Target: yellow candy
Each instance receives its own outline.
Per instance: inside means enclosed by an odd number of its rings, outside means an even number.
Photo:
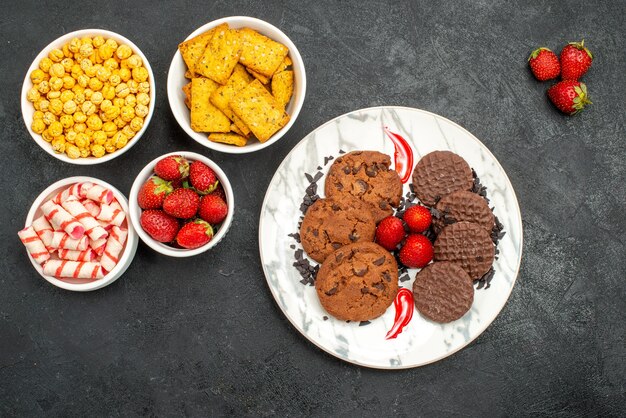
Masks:
[[[63,112],[68,115],[75,113],[78,107],[76,103],[72,100],[68,100],[70,101],[65,102],[63,106]]]
[[[80,61],[80,67],[83,72],[85,72],[87,69],[92,67],[93,65],[92,61],[87,58],[82,58]]]
[[[92,90],[97,91],[101,90],[103,86],[103,82],[97,78],[95,77],[94,77],[89,80],[89,86]]]
[[[80,46],[79,51],[80,55],[84,57],[88,57],[94,53],[94,50],[93,45],[86,43],[85,43]]]
[[[123,147],[127,144],[128,140],[127,136],[122,132],[118,131],[112,138],[112,142],[118,150],[119,149]]]
[[[87,138],[91,138],[94,132],[91,128],[87,127],[87,129],[83,132],[89,137]]]
[[[71,129],[67,131],[65,135],[66,141],[69,142],[74,143],[75,140],[78,134],[77,133],[77,132],[72,129]]]
[[[104,44],[98,48],[98,54],[102,60],[106,60],[111,59],[114,53],[114,49],[109,46],[110,45]]]
[[[106,151],[104,147],[100,144],[95,144],[91,146],[91,155],[92,155],[97,158],[99,158],[105,155]]]
[[[81,75],[84,74],[84,73],[80,65],[75,63],[72,67],[71,70],[71,76],[76,79]]]
[[[44,73],[48,73],[50,68],[53,63],[53,61],[49,58],[46,57],[41,60],[39,64],[39,69],[41,69]]]
[[[114,86],[114,87],[120,84],[122,80],[119,74],[113,74],[109,77],[109,81],[110,85]]]
[[[132,76],[135,81],[139,83],[139,82],[143,82],[147,80],[149,75],[148,70],[144,67],[137,67],[132,70]]]
[[[102,120],[96,115],[94,114],[89,116],[86,122],[87,126],[91,129],[97,131],[101,129],[103,124]]]
[[[114,98],[112,102],[114,106],[120,107],[120,108],[124,106],[125,104],[125,99],[124,99],[117,97],[115,98]]]
[[[34,103],[40,100],[41,100],[41,95],[38,90],[34,87],[33,86],[27,93],[27,100]]]
[[[103,97],[107,100],[111,100],[115,98],[116,93],[115,90],[117,88],[110,85],[107,85],[103,86],[102,91]]]
[[[60,100],[64,103],[65,103],[73,99],[75,95],[71,90],[64,90],[64,91],[60,93]]]
[[[139,84],[134,80],[129,80],[127,83],[130,93],[135,94],[139,91],[138,90]]]
[[[74,159],[80,158],[81,157],[81,153],[79,149],[79,148],[72,144],[67,144],[65,148],[65,152],[68,157]]]
[[[87,88],[85,89],[84,90],[84,94],[87,100],[89,100],[92,96],[94,92],[92,89],[88,88]]]
[[[98,78],[101,82],[105,82],[110,78],[111,74],[110,70],[102,66],[100,66],[97,70],[96,74],[97,80]]]
[[[120,110],[120,117],[123,121],[128,122],[129,122],[135,117],[135,113],[133,107],[129,106],[123,106]]]
[[[107,111],[105,110],[112,106],[113,106],[113,104],[110,100],[106,99],[105,100],[104,99],[100,105],[100,110],[103,111]]]
[[[36,69],[31,72],[30,78],[31,80],[34,85],[38,84],[45,80],[45,76],[46,74],[43,70],[39,69]]]
[[[80,86],[84,88],[88,86],[89,84],[90,78],[88,75],[84,74],[83,74],[78,77],[77,81]]]
[[[74,121],[73,116],[69,115],[70,114],[65,114],[60,117],[60,120],[59,120],[62,125],[64,129],[68,129],[72,127],[74,125]]]
[[[124,98],[129,94],[131,93],[129,87],[126,83],[122,83],[115,87],[115,92],[117,97]]]
[[[48,55],[48,57],[52,62],[57,63],[61,61],[64,57],[64,54],[62,50],[57,48],[58,49],[53,49]]]
[[[130,80],[131,76],[131,71],[127,68],[121,68],[119,71],[119,75],[122,81],[126,82]]]
[[[135,95],[131,94],[124,99],[124,105],[126,106],[135,107],[137,103],[137,99]]]
[[[49,111],[49,101],[44,99],[43,99],[38,102],[39,110],[43,112],[45,112]]]
[[[54,99],[50,100],[50,109],[49,109],[54,115],[58,116],[62,113],[63,109],[63,104],[60,99]]]
[[[140,83],[139,82],[138,91],[140,93],[149,93],[150,89],[150,85],[149,82],[145,81]]]
[[[41,118],[37,118],[35,119],[34,119],[31,125],[31,129],[36,133],[39,134],[43,133],[46,128],[46,124],[44,122]]]
[[[109,58],[104,61],[103,66],[111,71],[113,71],[119,68],[119,65],[117,61],[113,58]]]
[[[104,111],[105,116],[105,120],[106,120],[110,121],[115,119],[119,116],[120,112],[120,107],[114,105],[109,107]]]
[[[106,134],[108,138],[110,138],[114,135],[117,130],[117,126],[112,122],[108,121],[103,124],[102,131]]]
[[[140,93],[136,95],[137,99],[137,103],[147,106],[150,102],[150,97],[148,94],[144,93]]]
[[[115,52],[116,56],[121,60],[127,59],[127,58],[131,57],[132,53],[132,52],[131,48],[126,45],[120,45]]]
[[[77,147],[82,148],[84,148],[88,146],[90,141],[88,136],[84,133],[78,133],[75,139],[74,143]]]
[[[54,138],[54,137],[50,135],[46,128],[46,130],[41,133],[42,139],[43,139],[47,142],[51,142]]]
[[[141,130],[143,126],[143,119],[139,117],[136,117],[132,119],[129,126],[133,131],[137,132]]]
[[[127,122],[126,122],[118,116],[117,118],[112,121],[116,124],[116,125],[119,130],[120,130],[125,126],[127,125]]]
[[[98,47],[102,46],[105,42],[105,39],[100,35],[98,35],[94,37],[92,42],[94,47]]]
[[[142,66],[142,58],[135,54],[131,55],[127,60],[126,59],[128,67],[131,69],[137,68]]]
[[[59,91],[62,89],[63,85],[63,79],[58,77],[51,77],[50,82],[49,80],[50,86],[50,88],[55,91]]]
[[[44,113],[42,111],[38,110],[33,113],[33,119],[42,119],[44,115]]]
[[[54,121],[49,125],[48,130],[50,134],[54,137],[55,137],[59,136],[63,134],[63,128],[62,124],[58,121]]]
[[[93,93],[90,99],[92,103],[96,105],[100,105],[103,102],[104,98],[102,92],[98,91]]]
[[[50,91],[46,96],[49,100],[56,99],[60,98],[61,92],[59,91]]]
[[[92,139],[94,143],[100,145],[104,145],[106,142],[107,138],[107,134],[101,130],[97,130],[99,131],[94,132],[92,136]]]
[[[88,100],[83,103],[82,102],[81,108],[82,112],[87,116],[92,115],[97,112],[97,106],[92,103],[92,102]]]
[[[75,86],[76,80],[72,77],[67,75],[63,77],[63,88],[66,89],[71,89]]]
[[[78,38],[72,38],[72,39],[68,45],[69,50],[74,53],[80,52],[79,51],[81,44],[81,40]]]
[[[74,61],[70,58],[65,58],[61,61],[61,65],[63,66],[65,72],[70,73],[72,68],[74,64]]]
[[[54,63],[50,68],[49,73],[51,77],[63,77],[65,73],[65,69],[63,65],[60,63]]]
[[[92,65],[84,70],[85,74],[90,77],[95,77],[97,71],[96,67]]]
[[[45,94],[49,92],[50,90],[50,86],[48,81],[42,81],[42,82],[38,84],[37,88],[38,90],[41,94]]]
[[[107,39],[105,43],[115,50],[118,48],[118,44],[114,39],[110,38],[108,39]]]
[[[51,143],[52,147],[53,150],[58,153],[62,153],[65,152],[66,148],[66,142],[64,138],[62,137],[57,137],[53,139],[52,139]]]
[[[86,121],[87,117],[83,112],[79,111],[78,111],[74,113],[73,117],[75,122],[79,123],[83,123]]]
[[[73,56],[72,52],[69,49],[69,45],[67,44],[65,44],[62,49],[64,56],[64,57],[69,58]]]
[[[85,123],[76,123],[73,127],[74,130],[78,133],[83,133],[85,132],[87,128]]]
[[[111,142],[107,142],[104,146],[107,153],[111,153],[116,151],[117,149],[113,143]]]
[[[132,130],[132,128],[128,125],[126,125],[122,130],[122,132],[126,135],[129,140],[135,136],[136,134],[136,132]]]
[[[82,158],[86,158],[90,156],[91,152],[89,148],[80,148],[80,154]]]
[[[141,104],[137,104],[135,107],[135,113],[138,117],[143,118],[144,118],[148,115],[149,111],[149,108],[146,106]]]
[[[85,102],[86,98],[84,91],[80,91],[76,93],[75,92],[75,96],[74,101],[79,105]]]

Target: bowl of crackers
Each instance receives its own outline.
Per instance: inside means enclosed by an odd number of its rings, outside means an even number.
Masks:
[[[248,153],[267,147],[280,139],[294,123],[303,105],[306,89],[306,77],[303,61],[295,45],[282,31],[267,22],[252,17],[236,16],[219,19],[202,26],[192,33],[180,44],[169,69],[167,85],[169,103],[176,120],[189,136],[202,145],[215,150],[228,153]]]
[[[68,33],[53,41],[39,53],[27,71],[21,93],[21,107],[23,119],[30,134],[36,143],[49,154],[62,161],[74,164],[87,165],[102,163],[117,157],[136,144],[147,128],[155,107],[155,82],[153,73],[147,58],[135,44],[120,34],[102,29],[85,29]]]

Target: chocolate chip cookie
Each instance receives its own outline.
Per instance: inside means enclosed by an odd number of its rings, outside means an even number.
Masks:
[[[387,216],[392,215],[394,207],[399,205],[402,192],[402,183],[397,173],[390,169],[391,161],[388,155],[375,151],[354,151],[338,157],[330,168],[325,181],[325,193],[327,197],[332,196],[350,194],[367,203],[377,223]]]
[[[422,203],[428,206],[433,206],[443,197],[453,192],[460,190],[471,190],[473,183],[473,177],[471,169],[466,161],[458,155],[449,151],[434,151],[422,157],[415,167],[412,177],[413,185],[416,194]]]
[[[489,233],[478,224],[463,221],[446,226],[438,236],[434,244],[434,261],[449,261],[459,264],[468,274],[474,280],[480,279],[491,268],[495,255],[495,247]]]
[[[433,217],[433,226],[436,233],[438,233],[447,225],[462,221],[466,221],[478,224],[482,227],[490,234],[495,224],[495,218],[485,199],[477,194],[467,191],[456,191],[441,198],[435,207],[440,217]]]
[[[398,291],[398,268],[395,258],[386,250],[377,244],[369,242],[361,242],[342,247],[327,256],[319,271],[316,279],[315,286],[319,299],[324,309],[331,315],[341,320],[362,321],[370,320],[382,315],[392,303]]]
[[[318,262],[323,262],[327,255],[345,245],[363,241],[373,241],[375,236],[376,224],[367,204],[351,195],[346,194],[334,196],[324,199],[320,199],[308,208],[301,225],[300,232],[301,241],[303,248],[310,258]]]
[[[473,302],[474,294],[473,282],[467,273],[457,264],[445,261],[433,263],[427,266],[418,273],[413,284],[414,302],[417,310],[425,317],[439,323],[447,323],[461,318],[470,308]]]

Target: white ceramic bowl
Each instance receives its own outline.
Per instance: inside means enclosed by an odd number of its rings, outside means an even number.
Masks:
[[[113,159],[124,153],[137,143],[147,128],[154,112],[156,101],[156,87],[154,75],[151,67],[147,59],[140,49],[132,42],[128,39],[117,33],[101,29],[83,29],[66,34],[57,39],[44,48],[37,56],[29,68],[24,79],[21,95],[21,107],[23,119],[30,134],[37,144],[49,154],[62,161],[73,164],[82,165],[90,165],[102,163]],[[88,36],[96,36],[101,34],[105,39],[112,38],[117,42],[128,45],[132,51],[141,57],[143,64],[149,73],[150,95],[149,114],[145,117],[142,129],[122,148],[112,153],[106,154],[101,158],[91,157],[72,159],[63,153],[56,153],[52,148],[41,136],[32,131],[31,126],[35,110],[32,103],[27,100],[27,93],[33,86],[30,76],[33,70],[37,69],[41,60],[48,55],[51,50],[56,48],[60,48],[67,43],[74,37],[81,38]]]
[[[231,225],[234,213],[234,196],[231,185],[225,174],[217,164],[203,155],[191,152],[181,151],[177,151],[160,156],[149,163],[143,168],[136,178],[132,186],[129,196],[130,218],[136,231],[143,242],[156,251],[162,254],[173,257],[190,257],[204,252],[214,247],[223,239]],[[140,218],[143,210],[138,206],[137,198],[140,188],[153,174],[156,163],[162,159],[171,155],[179,155],[184,157],[190,161],[201,161],[214,171],[225,192],[228,209],[228,214],[220,226],[218,231],[208,243],[198,248],[192,249],[186,249],[176,248],[166,244],[157,241],[144,231],[141,225]]]
[[[25,226],[31,225],[33,221],[43,214],[39,208],[44,202],[53,197],[58,193],[72,184],[80,182],[90,182],[98,184],[111,190],[115,197],[122,207],[127,216],[123,226],[128,229],[128,236],[125,244],[124,249],[116,266],[101,279],[94,280],[88,279],[74,279],[70,278],[58,279],[54,277],[43,274],[43,269],[29,254],[28,257],[36,270],[47,281],[56,286],[67,290],[76,291],[90,291],[102,288],[112,283],[120,277],[124,273],[131,263],[136,253],[138,242],[137,234],[128,218],[129,209],[126,197],[117,189],[111,185],[101,180],[95,178],[82,176],[76,176],[63,179],[56,182],[44,190],[36,199],[31,207],[26,219]]]
[[[178,123],[192,139],[204,146],[221,152],[238,154],[252,152],[268,147],[284,136],[294,123],[298,116],[304,102],[306,90],[306,77],[304,64],[299,52],[294,43],[281,30],[266,22],[256,18],[241,16],[232,16],[213,21],[199,28],[188,36],[185,41],[223,23],[228,23],[231,28],[237,29],[247,27],[255,30],[263,35],[283,44],[289,48],[289,56],[293,62],[294,80],[294,91],[291,100],[286,109],[290,117],[290,121],[267,141],[263,143],[256,140],[242,147],[208,141],[207,134],[192,131],[190,123],[190,112],[185,103],[185,96],[181,88],[190,81],[184,77],[187,68],[178,49],[175,54],[169,69],[167,85],[168,97],[171,109]]]

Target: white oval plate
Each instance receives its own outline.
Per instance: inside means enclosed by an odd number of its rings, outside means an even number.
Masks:
[[[266,279],[276,302],[290,321],[303,335],[320,348],[341,359],[359,365],[377,368],[394,369],[417,367],[445,358],[467,345],[481,334],[496,317],[507,301],[514,285],[521,261],[523,235],[520,210],[513,188],[504,170],[490,151],[468,131],[447,119],[432,113],[416,109],[400,107],[378,107],[359,110],[343,115],[324,124],[305,137],[286,157],[275,174],[268,188],[261,210],[259,233],[260,254]],[[318,166],[323,166],[324,176],[333,161],[324,166],[324,157],[339,155],[339,151],[378,150],[394,157],[394,147],[383,131],[384,126],[406,138],[413,150],[415,164],[424,155],[435,150],[449,150],[462,156],[477,173],[488,194],[490,205],[504,226],[505,235],[498,244],[499,257],[494,264],[495,274],[489,288],[477,290],[471,310],[462,318],[449,324],[438,324],[423,318],[416,310],[411,321],[396,339],[385,340],[385,335],[392,326],[395,314],[393,305],[380,317],[363,326],[334,319],[324,311],[319,302],[314,287],[300,284],[301,276],[292,264],[295,260],[292,243],[301,248],[288,234],[297,232],[301,214],[299,208],[309,182],[303,173],[316,174]],[[399,284],[410,289],[417,270],[408,270],[412,280]],[[318,195],[323,196],[324,177],[318,181]],[[409,191],[407,182],[404,186],[404,194]]]

